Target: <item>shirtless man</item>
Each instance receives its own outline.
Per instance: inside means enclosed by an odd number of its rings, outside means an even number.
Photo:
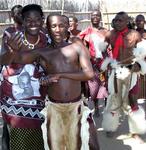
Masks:
[[[47,19],[47,27],[51,38],[53,42],[52,47],[48,47],[41,50],[40,49],[29,52],[15,52],[12,54],[14,58],[13,60],[14,62],[29,63],[33,62],[36,58],[40,58],[40,62],[41,64],[49,75],[49,78],[55,81],[49,85],[48,91],[49,101],[47,106],[42,113],[44,114],[45,118],[44,124],[42,126],[44,139],[45,149],[46,150],[50,149],[55,150],[65,150],[63,149],[77,150],[81,149],[88,150],[99,150],[96,130],[92,119],[90,110],[82,104],[81,97],[81,82],[93,78],[93,71],[90,62],[88,54],[80,41],[77,41],[71,44],[63,40],[66,35],[66,26],[63,19],[62,15],[50,15]],[[47,125],[47,130],[45,129]],[[4,60],[1,61],[4,63]],[[88,129],[90,132],[89,134]]]
[[[136,46],[138,42],[140,42],[141,38],[138,32],[134,30],[131,30],[127,28],[128,17],[127,13],[123,12],[118,12],[114,19],[114,29],[108,33],[106,37],[106,41],[110,44],[112,48],[113,58],[123,66],[128,69],[130,73],[125,79],[121,79],[118,75],[118,70],[120,67],[116,70],[116,78],[117,76],[116,82],[111,83],[113,82],[111,81],[115,81],[114,78],[113,73],[114,75],[115,67],[111,72],[111,74],[109,78],[109,89],[108,89],[110,94],[108,98],[108,104],[103,115],[103,127],[107,133],[108,136],[112,136],[111,131],[115,132],[118,127],[119,113],[118,115],[120,109],[127,113],[128,115],[129,121],[128,121],[131,134],[134,136],[138,134],[142,133],[143,128],[140,127],[139,126],[139,122],[138,124],[136,120],[134,125],[138,127],[142,130],[137,131],[134,127],[130,121],[132,117],[130,112],[135,113],[133,112],[137,112],[140,110],[137,104],[137,97],[139,90],[137,80],[138,82],[137,76],[134,81],[134,75],[144,66],[142,66],[138,63],[137,62],[132,65],[132,59],[130,59],[133,54],[133,50]],[[112,123],[110,127],[107,123],[108,121]],[[132,87],[132,85],[133,80],[135,84]],[[125,92],[124,90],[124,85],[126,88]],[[122,76],[123,78],[125,74],[123,74]]]

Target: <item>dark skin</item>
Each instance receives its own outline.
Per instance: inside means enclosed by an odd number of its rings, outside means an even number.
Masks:
[[[101,16],[101,12],[97,10],[98,11],[93,11],[91,15],[91,20],[92,26],[94,30],[100,33],[104,36],[105,36],[105,35],[107,32],[108,31],[104,28],[100,26]]]
[[[50,97],[58,101],[58,102],[63,101],[67,103],[72,102],[74,98],[77,98],[81,93],[81,83],[79,82],[84,81],[90,79],[94,76],[92,67],[90,62],[88,53],[82,42],[78,40],[73,40],[75,41],[71,44],[67,43],[63,40],[66,32],[66,27],[63,21],[62,16],[53,16],[49,18],[48,29],[53,41],[53,47],[49,47],[41,49],[38,49],[30,51],[20,52],[16,49],[11,54],[12,58],[12,62],[27,63],[31,63],[38,58],[40,59],[40,63],[44,68],[52,81],[52,82],[49,86],[48,93],[49,97]],[[99,147],[97,139],[97,134],[96,129],[92,120],[89,119],[90,125],[89,131],[93,134],[90,135],[91,139],[89,140],[90,150],[99,150]],[[15,42],[13,43],[11,40],[11,47],[15,44],[16,46],[16,40],[14,40]],[[80,138],[79,136],[78,142],[80,143]],[[3,57],[2,59],[2,63],[4,61]]]
[[[91,44],[91,40],[92,42],[93,43],[94,43],[94,39],[92,37],[93,34],[97,33],[99,36],[100,37],[104,39],[105,35],[106,35],[107,31],[106,29],[100,26],[101,16],[101,12],[98,10],[93,11],[91,14],[92,33],[93,32],[92,34],[89,30],[88,36],[87,33],[86,34],[85,32],[86,36],[82,37],[82,33],[81,31],[80,35],[83,39],[83,41],[87,48],[88,46],[89,50],[88,49],[89,53],[90,53],[91,48],[92,50],[92,45],[95,45],[93,44]],[[97,97],[98,89],[93,91],[95,92],[91,95],[93,96],[91,97],[94,102],[95,107],[97,111],[94,112],[98,112],[98,101]],[[99,69],[98,63],[99,65],[101,60],[100,58],[96,58],[94,55],[93,57],[91,53],[90,55],[92,64],[96,61],[96,65],[97,64],[95,68],[97,69],[97,68]],[[95,116],[97,116],[100,114],[95,114]],[[85,37],[87,36],[88,38],[86,39]],[[90,90],[86,90],[84,91],[88,91]],[[88,89],[87,87],[86,89]],[[87,93],[86,95],[88,95]],[[104,56],[104,53],[103,54]]]
[[[136,29],[141,35],[143,39],[146,39],[146,30],[144,28],[145,23],[146,23],[145,19],[143,15],[138,15],[136,18],[135,22],[136,22],[137,29]]]
[[[64,42],[63,38],[66,31],[66,29],[63,21],[61,16],[54,16],[49,18],[49,31],[54,41],[56,49],[46,47],[48,48],[34,50],[30,52],[18,52],[16,51],[12,53],[11,58],[13,62],[26,63],[31,63],[38,58],[42,59],[41,60],[41,64],[45,69],[47,73],[48,74],[53,77],[53,79],[58,82],[57,83],[53,83],[49,85],[48,93],[50,97],[55,99],[59,101],[59,100],[63,100],[69,102],[70,102],[75,98],[79,96],[81,92],[80,81],[84,81],[92,78],[93,76],[93,72],[88,55],[88,54],[83,45],[80,41],[77,41],[72,44],[67,44],[69,43]],[[4,60],[2,57],[2,64]],[[11,42],[11,46],[13,46],[12,44]]]
[[[132,52],[134,48],[135,48],[137,43],[141,41],[141,37],[139,33],[137,31],[129,29],[127,33],[126,32],[123,38],[124,42],[124,47],[120,48],[119,54],[117,60],[118,61],[122,64],[126,65],[124,66],[131,64],[134,57]],[[114,48],[116,40],[118,33],[119,32],[123,30],[127,27],[128,17],[128,15],[126,14],[117,14],[114,19],[114,30],[110,31],[106,36],[106,41],[111,45],[112,49]],[[137,106],[137,94],[131,93],[129,93],[129,103],[132,107],[133,105]],[[136,72],[140,71],[140,67],[138,63],[134,63],[132,66],[130,71],[132,72]],[[140,137],[136,134],[131,135],[134,137]]]
[[[124,47],[121,48],[119,52],[119,54],[117,60],[123,64],[128,65],[126,64],[131,64],[133,57],[132,58],[133,54],[133,48],[135,48],[137,43],[141,41],[141,37],[139,33],[137,31],[133,30],[129,30],[124,36]],[[129,16],[124,14],[122,15],[116,15],[115,19],[114,20],[114,25],[115,29],[111,31],[110,31],[106,34],[106,38],[105,40],[111,45],[112,49],[114,48],[116,39],[117,37],[117,33],[121,31],[127,27],[128,17]],[[132,68],[133,71],[136,72],[140,70],[139,66],[136,64],[134,64]],[[130,58],[132,59],[129,59]]]
[[[78,23],[78,21],[77,23],[73,17],[69,17],[69,25],[70,23],[69,31],[70,31],[72,35],[70,36],[77,36],[81,31],[77,29]]]
[[[91,15],[91,22],[93,30],[98,33],[104,37],[105,37],[107,33],[107,29],[104,28],[100,26],[101,16],[101,12],[97,10],[95,11],[93,11]],[[83,38],[83,41],[87,48],[88,47],[89,49],[89,43],[85,40]]]
[[[46,39],[39,36],[39,33],[42,27],[43,23],[42,17],[39,12],[35,11],[28,11],[25,15],[24,20],[23,18],[24,24],[23,22],[24,29],[24,33],[26,38],[29,42],[33,44],[37,42],[38,41],[34,48],[39,48],[43,46],[46,46]],[[2,62],[0,63],[7,64],[11,64],[15,58],[15,55],[13,53],[14,50],[23,51],[28,51],[31,49],[27,47],[29,46],[23,44],[22,41],[21,35],[18,33],[13,33],[8,36],[9,39],[7,39],[8,43],[6,41],[4,44],[4,48],[8,50],[7,51],[5,54],[1,55],[2,59],[1,57]],[[37,40],[40,39],[39,41]]]

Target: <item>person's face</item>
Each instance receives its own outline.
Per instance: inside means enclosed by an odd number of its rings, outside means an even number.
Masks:
[[[62,42],[65,37],[65,36],[67,29],[66,25],[62,16],[51,16],[48,21],[49,21],[48,25],[47,29],[48,27],[48,31],[49,31],[52,38],[56,43],[58,43]]]
[[[145,21],[143,17],[139,16],[140,17],[137,17],[135,22],[138,29],[144,29],[144,27]]]
[[[75,30],[76,30],[78,25],[74,20],[73,18],[69,18],[69,23],[70,25],[69,29],[70,31]]]
[[[21,75],[20,75],[18,79],[18,83],[20,87],[20,88],[24,89],[29,87],[30,85],[31,80],[30,82],[30,76],[27,74],[23,74]]]
[[[114,20],[114,27],[117,31],[121,31],[127,27],[128,19],[129,18],[125,15],[116,15],[115,19]]]
[[[38,35],[40,30],[42,27],[43,23],[43,19],[39,12],[35,11],[29,11],[25,13],[25,16],[23,21],[24,21],[23,23],[26,33],[33,36]]]
[[[101,18],[101,13],[98,11],[96,11],[92,13],[91,16],[91,23],[94,25],[99,25]]]
[[[19,24],[22,24],[23,20],[22,19],[22,15],[21,14],[22,8],[15,8],[12,14],[12,17],[14,21],[15,22]]]

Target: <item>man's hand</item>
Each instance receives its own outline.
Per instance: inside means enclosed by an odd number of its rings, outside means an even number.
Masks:
[[[22,45],[23,44],[22,41],[22,34],[21,36],[20,32],[16,32],[16,33],[11,35],[10,33],[8,36],[8,38],[6,42],[8,45],[10,49],[10,51],[18,51]]]
[[[56,75],[57,76],[54,75],[53,77],[52,75],[50,76],[51,75],[47,76],[41,77],[40,82],[41,85],[46,86],[53,83],[57,83],[60,77]]]

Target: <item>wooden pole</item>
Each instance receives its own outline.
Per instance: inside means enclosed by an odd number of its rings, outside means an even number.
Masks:
[[[64,8],[65,0],[62,0],[62,6],[61,13],[63,16],[64,12]]]

